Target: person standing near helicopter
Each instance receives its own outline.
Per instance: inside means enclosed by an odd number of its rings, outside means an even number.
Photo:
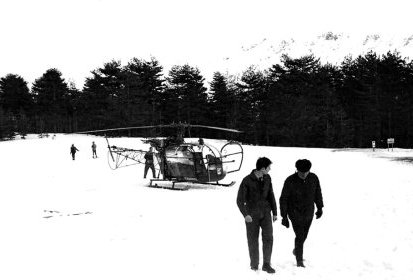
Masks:
[[[243,180],[240,185],[237,197],[237,205],[245,220],[250,260],[250,268],[255,271],[258,270],[259,262],[259,237],[260,227],[262,230],[263,262],[262,270],[268,273],[275,273],[275,271],[271,266],[271,259],[273,243],[273,228],[272,223],[277,220],[277,207],[272,185],[271,178],[269,174],[272,162],[267,157],[262,157],[257,160],[255,169],[247,176]]]
[[[97,158],[97,155],[96,150],[97,146],[93,140],[92,144],[91,149],[92,147],[92,156],[93,158]]]
[[[77,151],[79,151],[74,145],[73,143],[70,149],[70,153],[72,156],[72,160],[75,160],[75,155]]]
[[[155,177],[155,171],[153,155],[153,147],[150,147],[149,151],[145,153],[145,157],[144,155],[145,160],[144,177],[145,179],[148,171],[148,169],[150,169],[152,170],[152,175],[154,179]]]

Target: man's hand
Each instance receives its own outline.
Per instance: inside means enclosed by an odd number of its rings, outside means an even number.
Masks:
[[[323,210],[322,209],[318,209],[315,214],[316,218],[317,219],[318,219],[322,216],[323,212]]]
[[[275,215],[273,215],[272,220],[273,218],[273,222],[277,221],[277,216]]]
[[[248,216],[245,216],[245,222],[249,223],[252,222],[252,217],[250,215],[246,215]]]
[[[283,217],[285,218],[282,218],[281,224],[287,228],[289,228],[289,221],[287,217]]]

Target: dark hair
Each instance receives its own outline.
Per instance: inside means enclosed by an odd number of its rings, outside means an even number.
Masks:
[[[272,164],[271,160],[267,159],[269,158],[264,157],[260,157],[260,159],[259,157],[256,163],[256,170],[261,170],[262,168],[266,168],[271,164]]]
[[[296,167],[298,171],[303,172],[308,172],[311,168],[312,165],[310,161],[306,159],[300,159],[296,161],[295,167]]]

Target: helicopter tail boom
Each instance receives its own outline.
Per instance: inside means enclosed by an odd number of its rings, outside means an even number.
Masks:
[[[124,167],[132,165],[140,164],[144,163],[144,155],[146,151],[119,147],[112,145],[112,147],[109,143],[108,139],[106,139],[108,144],[108,160],[109,166],[113,169],[117,169],[121,167]]]

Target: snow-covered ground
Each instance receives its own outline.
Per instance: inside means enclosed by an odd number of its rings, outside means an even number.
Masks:
[[[119,279],[302,279],[310,280],[335,279],[413,279],[413,179],[412,150],[341,150],[244,146],[245,158],[241,171],[227,176],[224,181],[236,180],[236,184],[229,188],[212,187],[177,191],[147,188],[148,180],[143,180],[143,166],[138,165],[112,170],[108,166],[105,138],[82,135],[58,135],[56,139],[31,137],[25,140],[0,142],[1,169],[0,202],[0,279],[84,280]],[[320,177],[325,206],[323,218],[313,222],[305,247],[306,269],[297,268],[292,253],[294,238],[293,230],[282,227],[279,219],[274,226],[274,244],[272,264],[277,271],[275,275],[250,271],[244,221],[235,203],[239,183],[254,167],[258,156],[268,156],[274,163],[271,170],[277,201],[285,178],[295,171],[294,164],[298,158],[309,158],[313,164],[312,170]],[[147,149],[138,138],[112,139],[115,145]],[[73,142],[80,151],[73,162],[68,149]],[[91,141],[97,142],[99,159],[92,159]]]

